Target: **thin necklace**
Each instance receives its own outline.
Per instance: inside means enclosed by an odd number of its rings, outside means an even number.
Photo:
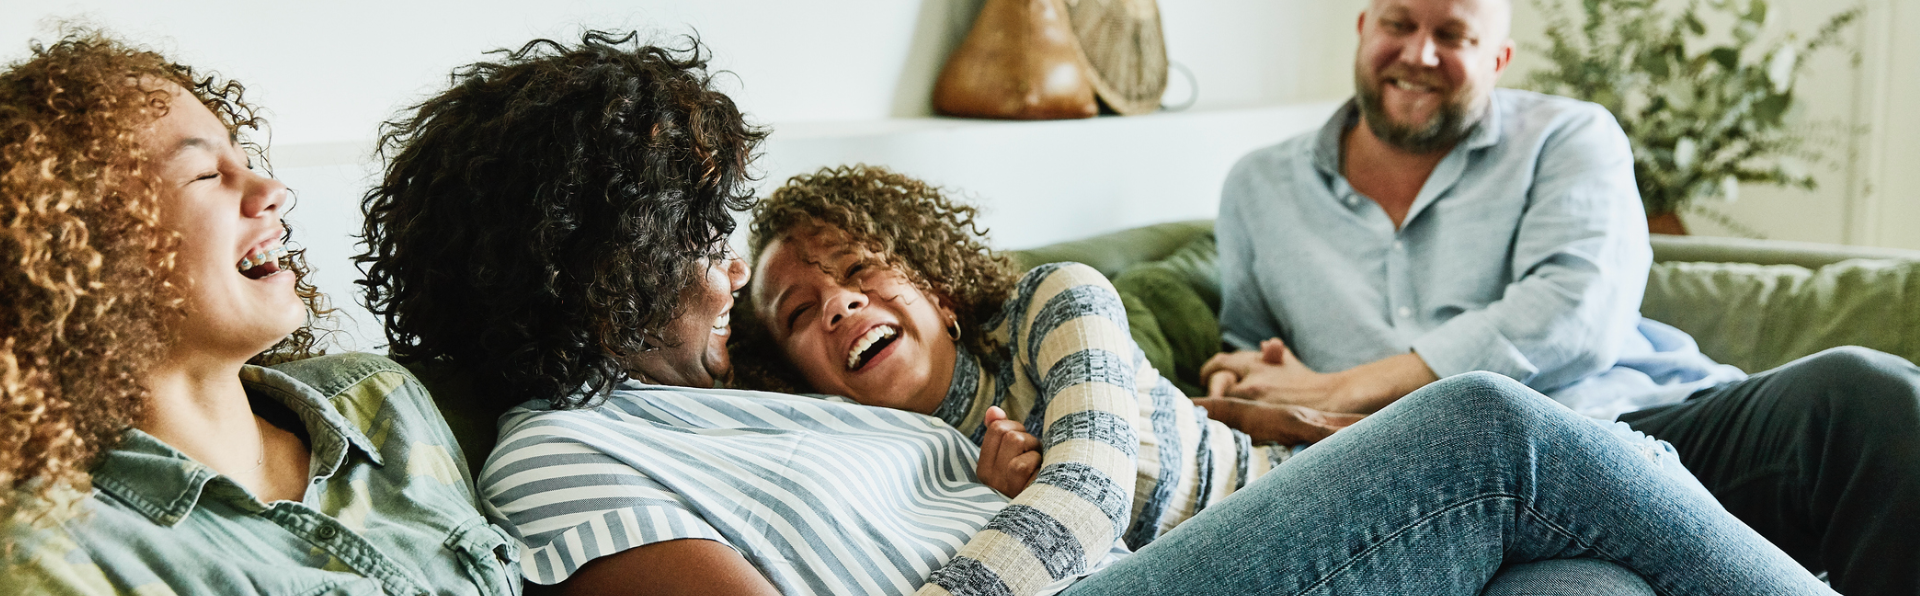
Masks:
[[[255,420],[256,424],[256,429],[259,440],[259,451],[258,458],[254,466],[240,473],[250,473],[263,467],[265,459],[266,451],[265,439],[266,431],[259,426],[263,423],[262,419],[256,416]]]

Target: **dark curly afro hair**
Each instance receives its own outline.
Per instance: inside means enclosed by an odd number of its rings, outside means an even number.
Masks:
[[[899,271],[916,287],[944,298],[953,308],[959,325],[966,330],[961,343],[990,368],[999,364],[999,348],[986,327],[1012,294],[1018,275],[1010,259],[989,248],[985,230],[978,227],[976,207],[950,199],[940,188],[882,167],[861,164],[820,170],[812,174],[795,176],[771,194],[757,207],[749,227],[749,248],[757,264],[772,241],[796,233],[833,229],[845,234],[847,242],[861,244],[877,255],[882,265]],[[764,324],[742,315],[752,310],[746,300],[736,301],[734,350],[736,387],[780,391],[811,390],[774,345]]]
[[[576,46],[543,39],[454,72],[451,88],[384,126],[378,151],[390,163],[385,178],[363,198],[365,252],[358,256],[366,303],[385,323],[390,353],[401,361],[443,360],[468,376],[495,406],[531,398],[552,399],[556,407],[583,407],[627,376],[633,356],[667,345],[662,330],[680,314],[683,292],[703,273],[700,258],[717,258],[735,224],[733,212],[752,207],[748,167],[765,132],[747,123],[730,98],[712,88],[705,51],[694,37],[678,50],[640,44],[634,35],[589,31]]]

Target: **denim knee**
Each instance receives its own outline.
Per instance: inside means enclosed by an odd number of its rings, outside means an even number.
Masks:
[[[1420,391],[1426,399],[1439,402],[1434,406],[1458,411],[1466,416],[1473,417],[1483,416],[1489,413],[1516,412],[1538,407],[1544,404],[1550,404],[1550,400],[1511,378],[1491,372],[1475,371],[1448,377],[1427,386]]]
[[[1481,596],[1575,596],[1582,595],[1605,596],[1652,596],[1656,594],[1643,578],[1619,565],[1591,558],[1552,559],[1503,567],[1483,591]]]

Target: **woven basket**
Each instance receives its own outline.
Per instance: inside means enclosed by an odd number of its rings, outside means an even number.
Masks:
[[[1157,111],[1168,81],[1168,63],[1157,5],[1154,0],[1065,0],[1073,28],[1082,49],[1092,68],[1092,83],[1100,100],[1111,110],[1122,115],[1138,115]]]

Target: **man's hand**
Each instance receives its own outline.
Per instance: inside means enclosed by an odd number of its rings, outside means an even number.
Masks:
[[[1330,413],[1295,405],[1274,404],[1231,398],[1194,398],[1192,402],[1207,409],[1210,417],[1247,434],[1256,442],[1276,442],[1286,445],[1316,442],[1362,419],[1365,415]]]
[[[1261,342],[1259,351],[1245,351],[1217,354],[1202,367],[1201,376],[1208,379],[1208,397],[1237,397],[1278,404],[1300,405],[1319,410],[1346,411],[1351,408],[1345,401],[1339,377],[1317,372],[1300,362],[1280,339],[1274,338]]]
[[[1036,437],[1026,432],[1022,423],[1008,419],[1004,411],[993,405],[986,413],[985,430],[976,474],[981,482],[1010,498],[1017,496],[1033,481],[1041,460],[1040,443]]]
[[[1208,397],[1237,397],[1275,404],[1299,405],[1326,412],[1371,413],[1438,379],[1422,358],[1411,352],[1393,356],[1336,373],[1319,373],[1303,364],[1280,339],[1261,341],[1260,350],[1217,354],[1202,367],[1201,376],[1208,381]]]

